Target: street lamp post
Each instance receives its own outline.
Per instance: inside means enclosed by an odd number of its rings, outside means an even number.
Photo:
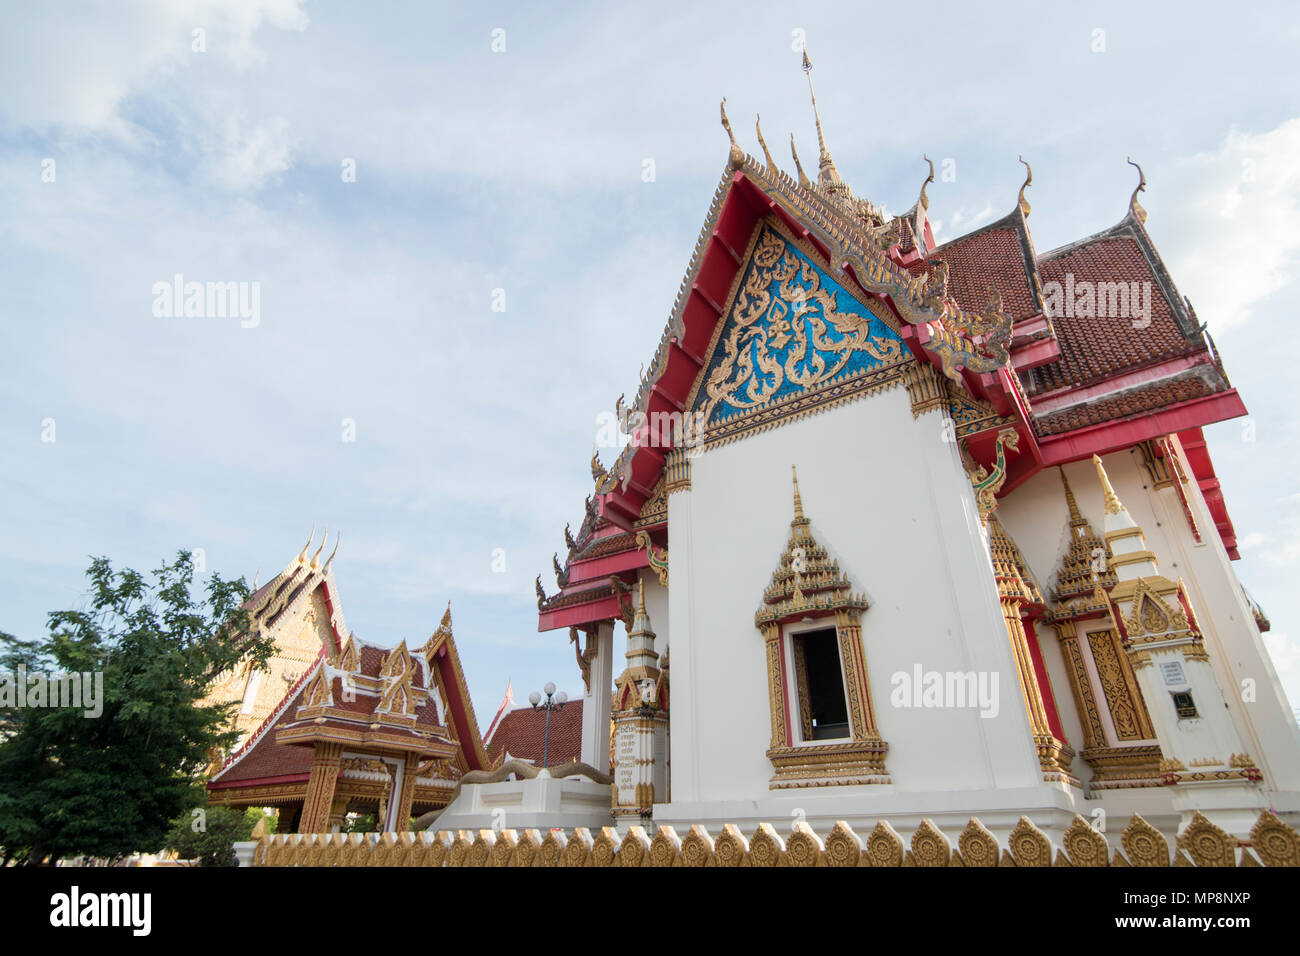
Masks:
[[[548,682],[544,687],[545,701],[542,700],[542,695],[535,691],[530,694],[528,699],[534,710],[544,709],[546,713],[543,762],[542,770],[548,766],[549,752],[549,740],[551,712],[560,710],[568,700],[567,695],[563,690],[557,693],[554,682]]]

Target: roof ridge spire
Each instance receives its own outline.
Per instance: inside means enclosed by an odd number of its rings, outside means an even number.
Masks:
[[[799,185],[807,189],[812,189],[812,184],[805,172],[799,160],[795,146],[793,134],[791,132],[791,146],[792,156],[797,170]]]
[[[768,168],[774,170],[778,169],[761,132],[760,121],[761,117],[756,113],[756,122],[755,127],[758,141],[763,151]]]
[[[823,187],[843,183],[827,147],[811,80],[811,73],[813,66],[805,46],[803,50],[803,57],[801,67],[805,74],[807,79],[814,115],[819,144],[819,184]]]
[[[1019,161],[1026,166],[1027,176],[1025,181],[1020,188],[1018,199],[1018,208],[1026,219],[1030,213],[1031,207],[1025,196],[1025,191],[1032,183],[1032,169],[1029,163],[1020,156]]]
[[[797,477],[797,467],[792,463],[793,493],[794,511],[796,520],[804,520],[805,518]]]
[[[738,169],[744,165],[746,155],[737,142],[725,110],[725,95],[721,101],[720,107],[721,123],[730,138],[729,161],[731,168]]]
[[[1141,223],[1145,223],[1147,216],[1146,211],[1138,201],[1138,193],[1145,191],[1146,187],[1145,176],[1139,164],[1126,157],[1126,162],[1137,169],[1139,174],[1139,182],[1131,196],[1129,206],[1129,213]]]
[[[1060,474],[1063,484],[1070,516],[1070,522],[1071,526],[1081,526],[1086,524],[1086,519],[1084,519],[1079,510],[1074,494],[1062,467],[1058,465],[1058,470]]]

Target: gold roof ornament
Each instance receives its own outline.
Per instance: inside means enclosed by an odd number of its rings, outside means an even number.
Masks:
[[[297,557],[296,563],[301,564],[305,564],[307,560],[306,556],[312,542],[314,540],[315,526],[314,522],[307,542]]]
[[[1126,510],[1113,488],[1099,456],[1095,454],[1092,457],[1103,492],[1106,513],[1116,515]]]
[[[720,105],[721,123],[730,138],[729,163],[732,169],[738,169],[743,166],[745,159],[745,152],[739,147],[725,111],[725,97],[723,97]]]
[[[792,463],[793,495],[795,520],[800,521],[805,520],[802,503],[797,477],[797,468]]]
[[[1026,166],[1027,176],[1025,181],[1020,188],[1018,199],[1018,207],[1025,218],[1029,216],[1031,208],[1025,196],[1025,191],[1032,183],[1032,170],[1029,163],[1020,156],[1019,161]]]
[[[756,122],[755,127],[758,141],[764,153],[766,163],[769,169],[775,170],[777,167],[761,132],[760,121],[761,117],[756,113]]]
[[[800,186],[806,189],[812,189],[812,184],[805,172],[799,160],[795,146],[794,138],[792,132],[791,137],[791,146],[792,156],[796,167],[798,180]]]
[[[324,569],[328,570],[337,553],[341,539],[341,533],[336,533],[336,542],[333,550],[324,565]]]
[[[935,181],[935,175],[933,162],[927,155],[923,155],[923,159],[927,162],[929,169],[928,176],[922,185],[918,202],[918,206],[923,210],[928,210],[930,203],[926,190],[927,186]]]
[[[319,558],[328,539],[328,529],[326,525],[322,539],[318,548],[312,557],[309,568],[313,571],[319,570],[320,566]]]
[[[1146,187],[1146,181],[1141,166],[1126,156],[1126,162],[1136,168],[1139,174],[1139,182],[1132,194],[1129,206],[1129,211],[1140,223],[1145,223],[1147,216],[1146,211],[1138,201],[1138,193],[1145,191]]]

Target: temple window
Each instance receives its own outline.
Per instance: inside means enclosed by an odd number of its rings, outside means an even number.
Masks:
[[[792,668],[796,681],[795,695],[798,702],[800,718],[798,733],[800,741],[830,740],[850,737],[850,725],[837,632],[833,627],[790,634]]]
[[[854,592],[848,577],[813,536],[809,519],[804,515],[796,477],[794,481],[794,513],[789,540],[755,615],[755,625],[764,641],[772,736],[766,754],[774,770],[770,788],[889,783],[884,761],[889,748],[876,729],[860,620],[869,607],[865,595]]]

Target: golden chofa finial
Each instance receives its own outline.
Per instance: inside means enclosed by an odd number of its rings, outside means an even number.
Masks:
[[[307,542],[297,557],[296,563],[301,564],[306,563],[307,552],[314,538],[315,528],[315,524],[313,523],[311,533]]]
[[[328,537],[328,529],[326,525],[320,545],[314,554],[310,562],[310,567],[314,572],[320,568],[319,556],[322,552]]]
[[[1132,194],[1129,206],[1129,213],[1143,224],[1147,218],[1147,213],[1138,201],[1138,193],[1145,191],[1146,183],[1144,174],[1140,165],[1126,157],[1126,162],[1136,168],[1139,173],[1139,182]]]
[[[725,110],[725,97],[723,97],[720,105],[721,123],[730,138],[729,162],[731,169],[738,169],[743,166],[745,159],[745,153],[739,146],[734,135]]]
[[[807,177],[799,160],[795,146],[793,134],[791,134],[791,147],[792,155],[796,168],[799,185],[807,189],[811,189],[812,185],[808,177]]]
[[[772,157],[761,132],[760,121],[760,117],[756,113],[756,125],[755,127],[758,141],[763,151],[765,158],[765,162],[769,169],[774,170],[777,168],[775,162]]]
[[[328,570],[337,553],[341,539],[341,533],[336,533],[336,543],[328,559],[325,561],[324,568]]]
[[[920,196],[918,202],[919,207],[923,210],[928,210],[930,203],[926,190],[927,186],[935,181],[935,177],[933,161],[929,159],[928,155],[923,154],[923,158],[927,163],[929,167],[929,173],[921,188]]]
[[[1019,157],[1019,161],[1026,166],[1027,176],[1019,191],[1018,206],[1023,216],[1027,218],[1029,216],[1031,207],[1025,196],[1025,191],[1032,183],[1032,170],[1029,163],[1022,158],[1024,157]]]
[[[804,519],[803,507],[797,479],[797,468],[792,463],[793,495],[795,519],[800,520]]]
[[[449,600],[445,611],[441,619],[439,627],[443,629],[450,629],[452,623],[451,612],[451,601]]]
[[[1094,453],[1093,460],[1103,492],[1106,513],[1116,515],[1126,510],[1112,487],[1100,457]]]

